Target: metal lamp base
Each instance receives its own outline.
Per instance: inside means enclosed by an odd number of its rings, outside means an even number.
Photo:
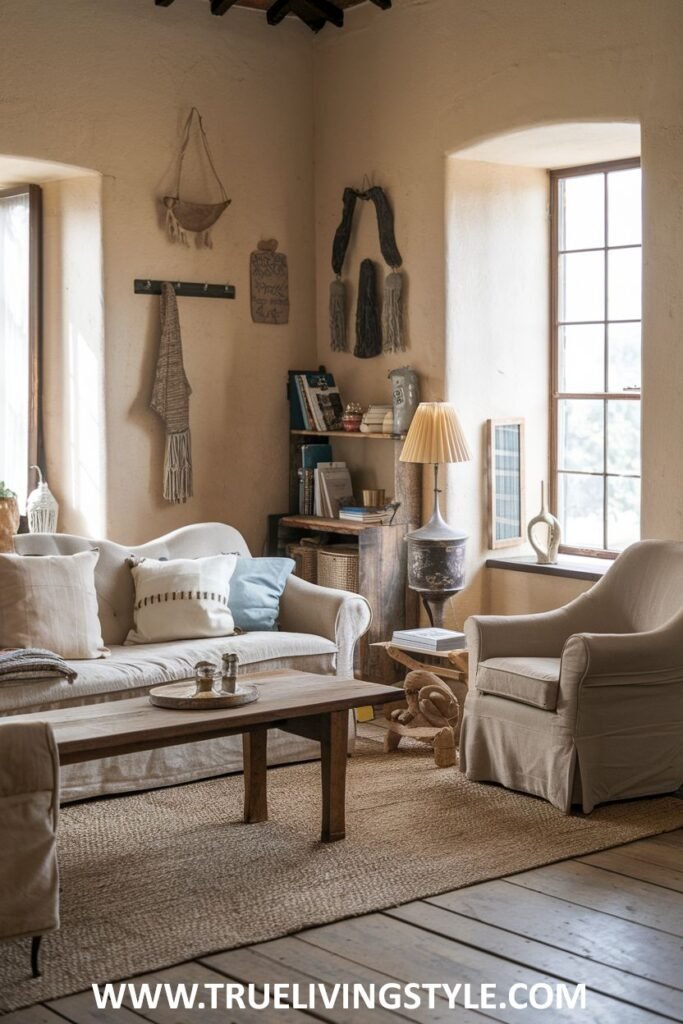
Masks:
[[[467,535],[450,527],[443,519],[439,511],[438,467],[435,465],[434,510],[428,524],[407,535],[408,551],[408,585],[420,594],[432,626],[443,628],[445,602],[465,587],[465,548]]]

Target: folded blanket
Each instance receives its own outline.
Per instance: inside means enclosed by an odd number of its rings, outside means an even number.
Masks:
[[[62,678],[71,684],[77,676],[77,672],[60,656],[48,650],[35,648],[17,649],[0,650],[0,684],[11,682],[30,681],[54,678]]]

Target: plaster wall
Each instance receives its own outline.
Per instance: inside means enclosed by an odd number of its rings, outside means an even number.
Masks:
[[[234,8],[226,18],[211,17],[206,2],[179,0],[166,10],[138,0],[62,0],[0,0],[0,37],[4,42],[0,73],[0,154],[48,160],[90,169],[102,176],[102,397],[98,396],[98,429],[106,440],[107,463],[94,443],[89,452],[101,462],[90,469],[102,488],[104,517],[84,508],[68,480],[63,486],[61,446],[66,422],[50,399],[46,411],[47,470],[62,486],[64,525],[134,544],[195,520],[224,520],[236,525],[256,552],[265,538],[265,514],[286,508],[287,409],[284,384],[287,368],[314,362],[313,162],[312,45],[309,30],[292,18],[273,31],[260,13]],[[162,422],[148,409],[158,342],[158,299],[133,295],[134,277],[231,283],[237,287],[236,301],[180,299],[186,371],[194,391],[190,404],[196,496],[185,505],[169,506],[161,497],[164,438]],[[173,192],[175,158],[181,131],[192,104],[201,109],[216,165],[233,203],[215,228],[213,251],[169,244],[159,213],[158,198]],[[248,255],[260,238],[276,237],[290,260],[291,323],[277,327],[252,324],[250,317]],[[52,379],[65,378],[69,366],[57,362],[68,349],[67,322],[52,305],[47,332],[55,347],[50,355]],[[191,199],[215,196],[191,149],[187,187]],[[83,290],[90,289],[88,263],[101,259],[94,234],[80,251]],[[96,348],[97,323],[86,317],[84,348]]]
[[[319,358],[331,364],[346,392],[361,400],[385,395],[386,371],[400,360],[384,356],[364,364],[347,354],[330,355],[327,338],[327,286],[331,277],[330,252],[344,185],[361,185],[364,173],[387,188],[395,209],[397,238],[408,277],[409,362],[420,372],[424,399],[458,398],[456,371],[463,367],[466,346],[451,353],[455,364],[447,382],[447,279],[443,255],[445,251],[447,156],[486,138],[547,123],[630,121],[641,123],[645,223],[644,246],[643,489],[643,536],[683,538],[683,480],[670,464],[673,447],[683,441],[683,281],[678,269],[683,263],[683,67],[679,59],[683,40],[683,7],[678,0],[571,0],[480,0],[399,0],[388,15],[367,4],[348,13],[344,32],[321,34],[316,50],[316,137],[317,317]],[[469,506],[481,514],[481,464],[449,469],[448,499],[458,511]],[[374,227],[366,216],[349,251],[355,277],[360,256],[379,257]],[[480,430],[493,409],[483,387],[469,397],[468,432]],[[468,352],[467,361],[476,364],[482,353]]]

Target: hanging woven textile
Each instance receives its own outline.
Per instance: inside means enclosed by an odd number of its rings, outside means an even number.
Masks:
[[[192,390],[184,370],[181,333],[176,296],[173,286],[165,281],[162,285],[160,304],[161,337],[150,408],[163,419],[166,429],[163,496],[166,500],[176,503],[184,502],[193,495],[191,448],[191,438],[189,426],[189,400]]]
[[[188,233],[194,233],[197,247],[212,247],[211,229],[231,202],[216,171],[209,147],[201,116],[197,108],[193,107],[185,124],[179,157],[176,196],[165,196],[163,201],[166,208],[166,225],[169,238],[173,241],[188,245]],[[193,120],[196,114],[200,142],[220,191],[222,198],[221,202],[204,204],[182,200],[180,196],[182,169],[186,152],[191,136]]]
[[[354,355],[364,358],[380,354],[383,346],[385,352],[401,351],[406,347],[403,319],[403,294],[402,259],[395,240],[393,212],[384,190],[377,186],[373,186],[364,191],[348,188],[344,189],[342,218],[334,236],[332,251],[332,267],[335,277],[330,286],[329,318],[331,347],[335,351],[346,351],[348,347],[346,332],[346,290],[341,276],[350,239],[357,200],[371,201],[375,205],[381,253],[390,270],[385,281],[380,333],[374,264],[367,260],[362,263],[356,321],[357,339]],[[367,263],[372,265],[372,278],[368,267]]]

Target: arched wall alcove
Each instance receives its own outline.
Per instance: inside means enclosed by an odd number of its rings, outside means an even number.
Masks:
[[[42,197],[42,285],[41,404],[46,476],[60,504],[59,531],[96,536],[104,535],[107,508],[106,481],[102,227],[102,175],[86,168],[30,157],[0,155],[0,188],[20,184],[38,184]]]
[[[486,421],[491,418],[524,417],[526,446],[524,462],[526,521],[540,508],[540,485],[549,475],[549,410],[550,342],[549,303],[550,267],[549,170],[640,156],[640,125],[632,122],[568,122],[533,126],[476,141],[449,155],[446,161],[445,212],[446,246],[446,310],[445,395],[458,409],[474,455],[471,465],[449,468],[446,499],[450,520],[468,533],[469,585],[453,605],[458,619],[489,604],[483,563],[489,553]],[[527,552],[529,547],[524,543],[501,552],[506,557]]]

